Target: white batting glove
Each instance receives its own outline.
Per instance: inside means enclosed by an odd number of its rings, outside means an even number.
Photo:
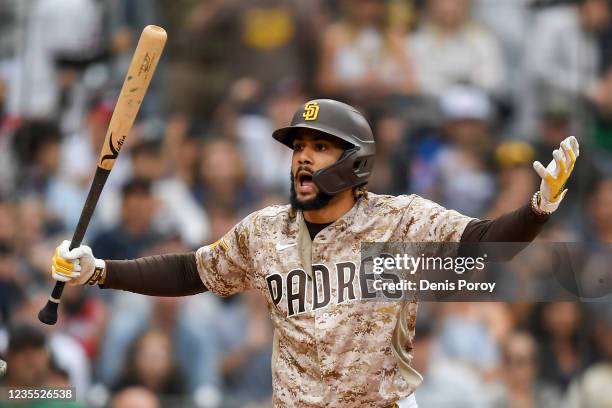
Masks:
[[[87,283],[93,285],[97,283],[103,275],[105,264],[103,260],[95,258],[90,247],[83,245],[69,251],[70,241],[64,240],[56,249],[52,261],[51,272],[53,279],[72,285],[82,285]]]
[[[542,180],[540,187],[538,207],[541,211],[554,212],[558,207],[567,192],[565,186],[572,172],[579,153],[579,145],[577,140],[573,135],[561,141],[560,148],[553,151],[553,159],[546,168],[538,161],[533,162],[533,167]]]

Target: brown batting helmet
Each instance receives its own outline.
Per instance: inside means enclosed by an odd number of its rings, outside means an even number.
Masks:
[[[342,155],[336,163],[317,171],[313,175],[313,181],[320,190],[328,194],[335,194],[345,190],[366,184],[374,165],[375,143],[372,130],[366,119],[361,113],[351,106],[341,102],[329,99],[318,99],[309,101],[300,107],[294,115],[290,126],[278,129],[272,135],[275,139],[293,149],[292,143],[296,130],[302,128],[315,130],[339,139],[351,145]]]

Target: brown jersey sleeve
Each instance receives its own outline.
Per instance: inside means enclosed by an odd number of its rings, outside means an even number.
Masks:
[[[532,242],[550,216],[537,214],[532,210],[531,205],[527,204],[514,211],[503,215],[493,220],[472,220],[466,227],[461,237],[459,251],[460,256],[477,256],[485,251],[489,256],[489,261],[509,261]],[[495,242],[518,243],[515,245],[494,248],[484,243],[497,243]],[[481,243],[472,246],[468,243]]]
[[[501,216],[493,220],[473,220],[468,223],[461,237],[461,242],[531,242],[538,235],[549,216],[536,214],[531,208],[530,202],[516,210]]]
[[[106,274],[104,283],[99,286],[104,289],[118,289],[151,296],[186,296],[208,291],[200,278],[197,269],[195,253],[157,255],[131,260],[106,260]]]

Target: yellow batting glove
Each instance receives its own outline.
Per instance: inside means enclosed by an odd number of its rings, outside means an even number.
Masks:
[[[60,246],[56,247],[52,261],[51,273],[53,278],[58,281],[67,282],[74,278],[77,278],[80,274],[80,266],[77,259],[75,263],[75,261],[70,261],[62,257],[60,253]]]
[[[83,245],[70,251],[70,241],[64,240],[56,249],[52,261],[51,272],[53,279],[73,285],[82,285],[86,283],[92,285],[98,283],[103,276],[105,265],[105,261],[94,258],[90,247]]]
[[[533,165],[534,169],[542,179],[539,193],[538,208],[543,211],[550,212],[554,212],[558,207],[567,192],[565,186],[574,168],[575,163],[579,154],[579,145],[577,140],[573,135],[561,141],[560,148],[553,151],[553,159],[546,168],[537,160]]]

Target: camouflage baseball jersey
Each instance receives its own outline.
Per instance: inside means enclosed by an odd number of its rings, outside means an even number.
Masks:
[[[416,302],[390,302],[360,300],[359,264],[361,242],[426,242],[459,241],[465,227],[471,219],[416,195],[384,196],[370,193],[367,199],[362,198],[342,217],[321,231],[312,242],[300,211],[295,212],[288,206],[272,206],[250,214],[220,240],[197,251],[198,270],[203,282],[210,291],[225,296],[253,288],[266,296],[275,330],[272,362],[274,406],[282,407],[386,407],[407,396],[418,386],[422,378],[410,365],[417,307]]]

